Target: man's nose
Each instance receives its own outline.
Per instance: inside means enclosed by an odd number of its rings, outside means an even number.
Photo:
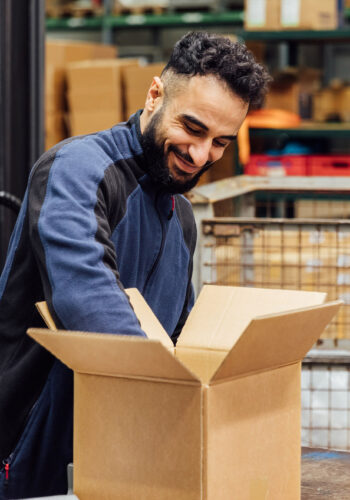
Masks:
[[[190,145],[188,152],[195,166],[200,167],[204,166],[210,159],[211,141],[199,141]]]

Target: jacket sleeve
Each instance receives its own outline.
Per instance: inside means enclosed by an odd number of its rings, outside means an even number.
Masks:
[[[100,158],[93,148],[80,148],[70,144],[57,152],[53,158],[49,156],[35,167],[30,183],[29,196],[30,238],[38,265],[44,289],[45,299],[54,318],[62,328],[67,329],[146,336],[142,329],[119,279],[114,246],[110,238],[111,234],[106,205],[97,195],[98,190],[108,166],[104,157]]]

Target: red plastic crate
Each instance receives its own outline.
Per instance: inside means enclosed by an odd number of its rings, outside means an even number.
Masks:
[[[279,156],[259,155],[251,155],[249,162],[245,166],[244,171],[246,175],[271,176],[302,176],[307,175],[307,157],[303,155],[283,155]]]
[[[326,155],[320,156],[310,155],[308,162],[308,175],[315,176],[350,176],[350,155],[345,156],[343,155]]]

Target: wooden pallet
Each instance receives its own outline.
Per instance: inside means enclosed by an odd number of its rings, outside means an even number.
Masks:
[[[92,4],[91,6],[83,6],[73,2],[67,3],[62,3],[55,1],[49,2],[47,0],[45,10],[47,17],[56,18],[71,18],[69,17],[83,18],[101,16],[103,13],[103,8],[100,6],[96,6]]]
[[[158,5],[141,5],[130,7],[124,6],[115,1],[112,11],[113,14],[118,16],[127,15],[146,15],[144,14],[162,15],[166,10],[165,6]]]
[[[103,15],[103,8],[99,7],[84,7],[74,6],[74,3],[70,8],[70,16],[73,17],[78,17],[82,18],[91,17],[97,17]]]
[[[173,12],[180,12],[178,13],[185,12],[215,12],[218,8],[218,3],[214,0],[202,0],[189,2],[181,0],[182,1],[173,0],[169,0],[168,11]]]

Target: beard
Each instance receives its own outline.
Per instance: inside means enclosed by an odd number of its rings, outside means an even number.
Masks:
[[[164,190],[171,194],[182,194],[189,191],[196,185],[200,178],[211,166],[213,162],[208,162],[202,167],[200,171],[193,176],[177,169],[177,173],[180,179],[175,179],[170,172],[168,165],[168,157],[171,152],[182,158],[189,163],[193,165],[193,160],[189,155],[182,153],[180,149],[175,145],[170,145],[166,154],[164,147],[165,140],[158,139],[158,132],[160,129],[164,110],[162,107],[152,118],[142,134],[140,142],[147,162],[147,171],[154,182]]]

